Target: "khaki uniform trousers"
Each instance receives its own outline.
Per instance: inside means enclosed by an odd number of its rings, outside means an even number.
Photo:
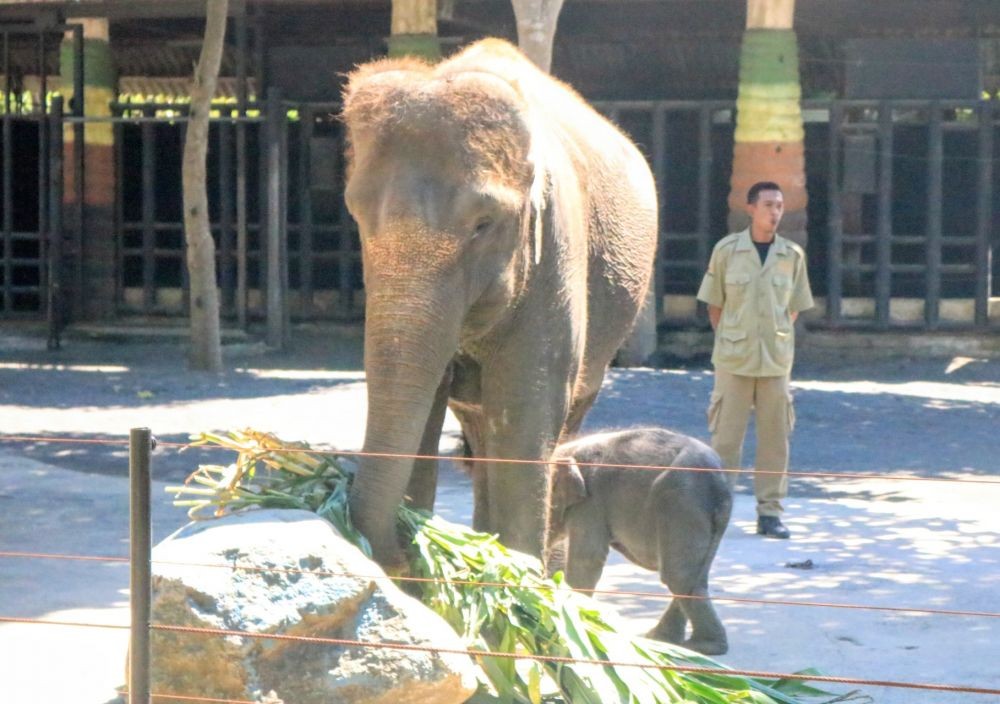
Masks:
[[[712,447],[719,453],[724,468],[740,468],[743,444],[751,411],[755,413],[756,435],[757,439],[755,470],[754,477],[754,491],[757,501],[757,513],[762,516],[780,516],[783,510],[781,502],[787,495],[787,472],[789,452],[789,437],[794,426],[795,417],[789,387],[789,375],[760,377],[743,376],[716,369],[714,387],[708,412],[709,429],[712,435]],[[726,473],[731,485],[735,482],[738,473]]]

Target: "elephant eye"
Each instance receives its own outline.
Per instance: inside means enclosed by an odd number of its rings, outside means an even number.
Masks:
[[[474,230],[474,236],[478,236],[487,232],[493,226],[494,222],[492,218],[486,217],[479,220],[476,224]]]

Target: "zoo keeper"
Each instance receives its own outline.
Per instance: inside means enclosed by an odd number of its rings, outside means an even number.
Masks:
[[[782,501],[787,495],[787,472],[790,434],[795,422],[789,383],[794,353],[794,324],[799,312],[813,307],[804,251],[800,246],[776,233],[785,207],[779,184],[759,181],[748,190],[746,209],[752,221],[748,229],[726,236],[716,244],[696,298],[706,303],[715,336],[712,360],[716,377],[707,416],[714,449],[719,453],[724,468],[739,468],[745,434],[751,411],[755,413],[757,441],[754,483],[758,517],[756,534],[786,540],[790,533],[781,521]],[[735,473],[729,473],[730,483],[735,481]]]

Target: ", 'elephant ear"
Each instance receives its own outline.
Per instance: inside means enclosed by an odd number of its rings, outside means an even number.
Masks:
[[[532,231],[534,261],[536,265],[541,261],[543,232],[543,216],[545,205],[545,198],[547,178],[547,173],[536,165],[534,177],[529,194],[529,201],[530,211],[528,218]]]
[[[564,457],[553,460],[559,463],[555,465],[552,502],[558,510],[563,511],[585,499],[588,495],[584,478],[574,457]]]
[[[541,123],[529,114],[526,120],[531,136],[528,160],[532,166],[532,181],[527,195],[523,226],[526,230],[530,228],[530,232],[525,232],[526,240],[532,242],[533,252],[533,261],[536,265],[541,261],[542,251],[544,213],[549,189],[551,185],[547,165],[548,160],[545,154],[545,139],[542,133]],[[526,238],[530,234],[530,241]]]

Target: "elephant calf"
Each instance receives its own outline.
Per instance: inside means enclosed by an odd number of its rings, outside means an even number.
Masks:
[[[644,428],[586,436],[557,447],[551,459],[552,494],[550,512],[550,542],[555,546],[548,562],[549,571],[564,567],[568,583],[574,588],[592,590],[600,579],[610,546],[638,565],[656,571],[673,595],[701,597],[694,599],[674,599],[648,637],[678,644],[708,655],[724,654],[728,648],[726,632],[708,597],[708,573],[731,514],[732,494],[723,473],[609,467],[600,465],[647,465],[720,469],[718,454],[699,440],[661,428]],[[690,640],[684,640],[687,621],[693,626]]]

